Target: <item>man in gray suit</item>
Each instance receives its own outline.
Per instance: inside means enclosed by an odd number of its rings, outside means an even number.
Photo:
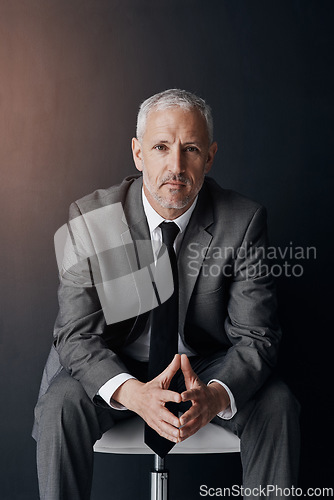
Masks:
[[[153,96],[141,104],[137,124],[137,137],[132,140],[133,162],[142,175],[126,178],[119,186],[97,191],[71,205],[59,292],[59,314],[56,321],[53,346],[44,371],[39,399],[36,407],[34,435],[37,441],[37,459],[41,499],[49,500],[88,499],[90,495],[94,442],[118,420],[138,413],[160,436],[174,443],[183,441],[212,420],[240,436],[244,487],[253,488],[269,484],[288,489],[297,482],[299,451],[298,404],[285,385],[273,376],[281,334],[277,321],[274,287],[265,257],[267,242],[265,209],[258,204],[232,191],[223,189],[206,175],[211,168],[217,148],[214,138],[210,107],[201,99],[186,91],[172,89]],[[163,221],[174,221],[178,232],[174,244],[178,265],[178,348],[172,361],[152,380],[147,374],[152,326],[150,311],[156,290],[163,296],[170,284],[166,274],[162,280],[152,278],[161,256],[162,238],[161,225]],[[185,405],[186,410],[180,418],[167,408],[170,402]]]

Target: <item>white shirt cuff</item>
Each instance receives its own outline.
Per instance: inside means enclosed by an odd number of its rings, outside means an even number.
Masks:
[[[230,400],[230,405],[224,410],[218,413],[217,416],[223,419],[228,420],[234,417],[234,416],[237,412],[237,410],[234,397],[232,393],[228,387],[224,383],[219,380],[215,379],[213,379],[209,381],[208,385],[212,383],[212,382],[216,382],[223,386],[227,392],[229,396]]]
[[[111,408],[119,410],[126,410],[127,408],[121,404],[112,399],[114,392],[125,382],[130,379],[135,379],[132,375],[126,373],[122,373],[108,380],[99,390],[97,394],[104,399],[104,400]]]

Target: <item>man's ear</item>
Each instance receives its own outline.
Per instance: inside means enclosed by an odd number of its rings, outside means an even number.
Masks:
[[[132,150],[133,158],[136,168],[140,171],[144,170],[143,169],[142,164],[142,148],[140,143],[138,139],[136,138],[132,138]]]
[[[209,148],[207,160],[205,167],[205,173],[208,173],[211,169],[214,159],[216,153],[218,149],[218,147],[217,142],[213,142]]]

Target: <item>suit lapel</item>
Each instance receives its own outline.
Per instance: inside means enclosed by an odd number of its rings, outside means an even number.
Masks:
[[[142,333],[149,316],[149,312],[142,311],[143,301],[143,294],[146,299],[150,296],[150,291],[145,286],[143,279],[143,274],[137,271],[150,267],[154,261],[152,246],[148,225],[142,202],[142,177],[134,181],[130,188],[124,204],[124,217],[123,221],[128,227],[121,235],[127,256],[133,275],[134,283],[138,296],[138,311],[139,313],[127,338],[126,343],[133,342]],[[146,286],[152,289],[151,281]],[[149,275],[146,270],[146,277]],[[146,291],[143,291],[143,286]]]
[[[127,228],[121,235],[123,242],[126,246],[131,267],[133,271],[148,266],[154,262],[153,253],[149,229],[142,201],[142,178],[140,177],[133,182],[129,189],[124,206],[124,217]],[[134,244],[131,251],[129,251],[133,242]]]
[[[190,299],[199,274],[208,248],[211,243],[212,237],[209,229],[213,222],[212,202],[207,188],[204,184],[199,194],[196,206],[189,222],[183,239],[178,258],[178,263],[180,290],[179,327],[179,332],[183,338],[185,320]]]

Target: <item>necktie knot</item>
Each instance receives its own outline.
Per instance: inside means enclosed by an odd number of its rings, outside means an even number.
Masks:
[[[162,232],[162,240],[163,242],[169,249],[172,248],[176,237],[180,230],[178,225],[176,223],[172,222],[167,222],[163,221],[159,226],[161,228]]]

